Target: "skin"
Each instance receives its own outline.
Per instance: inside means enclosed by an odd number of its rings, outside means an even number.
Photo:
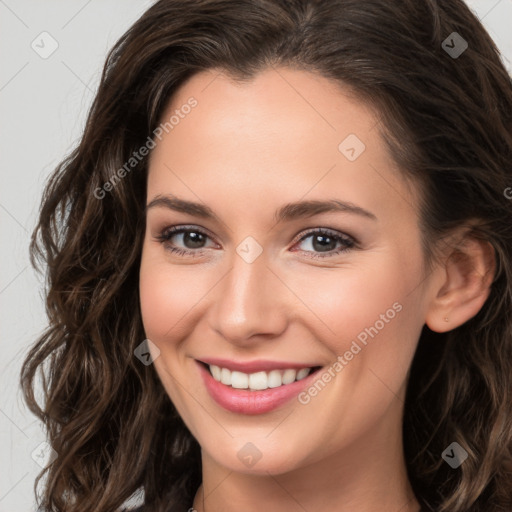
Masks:
[[[375,113],[323,76],[281,67],[265,70],[245,84],[236,83],[218,69],[196,74],[175,93],[162,119],[167,119],[193,95],[199,104],[159,141],[149,160],[147,203],[164,194],[208,205],[218,217],[212,220],[158,206],[148,209],[140,272],[140,299],[146,336],[161,350],[153,366],[185,423],[202,447],[203,481],[194,501],[194,509],[202,511],[295,511],[314,510],[407,512],[420,510],[406,475],[401,432],[403,405],[409,369],[423,325],[441,333],[460,325],[476,314],[489,294],[492,250],[482,242],[467,240],[461,249],[449,250],[432,272],[424,273],[417,212],[419,191],[405,181],[388,154],[379,133]],[[307,405],[293,399],[272,412],[252,416],[226,411],[209,397],[194,360],[218,356],[234,360],[274,359],[330,367],[339,355],[345,354],[359,334],[374,324],[397,302],[402,308]],[[331,199],[350,202],[375,214],[376,220],[345,212],[328,212],[275,224],[274,212],[289,201]],[[313,236],[299,240],[315,228],[324,228],[356,239],[357,246],[335,255],[341,244],[331,245],[330,256],[315,259],[307,255],[324,253],[313,245]],[[178,234],[164,244],[158,237],[165,227],[191,225],[209,233],[201,251]],[[337,147],[350,134],[356,134],[367,148],[355,161],[349,161]],[[264,251],[249,264],[235,250],[250,235]],[[250,441],[263,456],[249,468],[236,455]],[[170,253],[169,245],[198,253],[186,256]]]

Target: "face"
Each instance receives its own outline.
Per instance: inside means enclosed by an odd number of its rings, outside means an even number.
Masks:
[[[145,333],[153,344],[154,367],[172,402],[203,449],[203,455],[230,470],[255,473],[285,473],[341,454],[358,453],[365,457],[401,440],[401,416],[408,371],[425,318],[428,279],[424,279],[416,191],[404,181],[388,155],[372,111],[326,78],[302,71],[281,68],[264,71],[243,85],[214,70],[196,74],[177,91],[163,117],[163,122],[174,119],[160,135],[150,157],[147,190],[147,220],[140,272],[140,297]],[[254,465],[248,459],[262,456]]]

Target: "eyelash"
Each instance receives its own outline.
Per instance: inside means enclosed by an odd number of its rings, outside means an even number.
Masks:
[[[201,229],[191,226],[171,226],[163,229],[155,239],[164,245],[167,250],[181,256],[186,256],[195,257],[202,254],[205,248],[201,248],[196,250],[188,249],[188,250],[175,247],[169,245],[169,240],[175,235],[190,232],[198,233],[206,237],[210,238],[206,232]],[[344,243],[344,247],[339,249],[328,252],[323,255],[323,253],[317,253],[310,251],[301,251],[309,255],[307,257],[315,259],[322,259],[338,255],[351,249],[357,246],[357,242],[352,237],[342,236],[333,231],[323,228],[315,228],[306,233],[294,243],[294,245],[304,241],[312,235],[319,234],[327,236],[338,242]]]

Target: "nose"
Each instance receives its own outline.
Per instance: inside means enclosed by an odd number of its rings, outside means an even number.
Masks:
[[[216,294],[210,309],[210,327],[227,341],[236,345],[244,345],[248,343],[253,343],[257,340],[279,337],[287,327],[287,312],[291,293],[270,267],[263,253],[252,263],[247,262],[236,254],[234,255],[232,268],[216,287]]]

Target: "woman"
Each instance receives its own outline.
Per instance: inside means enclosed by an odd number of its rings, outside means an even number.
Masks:
[[[31,252],[47,265],[49,327],[26,358],[20,377],[27,403],[48,428],[49,441],[58,455],[45,471],[47,479],[40,506],[51,511],[117,511],[135,491],[144,491],[144,511],[323,510],[349,511],[506,511],[512,507],[512,320],[511,315],[512,265],[512,84],[493,41],[463,1],[407,0],[180,1],[160,0],[119,41],[110,54],[79,146],[57,169],[46,189]],[[42,407],[33,399],[34,376],[47,358],[50,362]]]

